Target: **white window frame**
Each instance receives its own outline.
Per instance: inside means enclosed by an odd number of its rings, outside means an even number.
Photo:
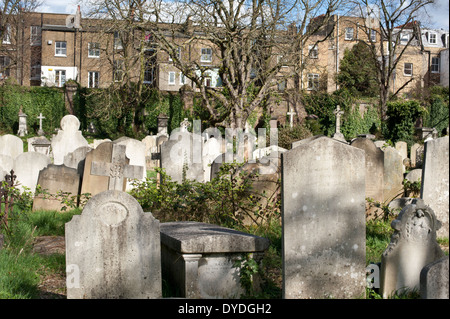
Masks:
[[[100,81],[99,80],[100,75],[98,71],[89,71],[88,74],[88,88],[98,88],[99,86]],[[91,81],[94,84],[92,85],[91,86]]]
[[[308,53],[309,58],[314,59],[318,59],[318,50],[317,45],[310,45],[309,44],[308,49],[309,55]]]
[[[66,70],[60,69],[56,69],[55,72],[55,85],[58,87],[63,87],[66,81],[67,77]]]
[[[430,32],[428,38],[429,45],[430,44],[437,44],[437,34],[433,32]],[[433,42],[432,40],[433,37]]]
[[[2,36],[2,43],[5,44],[11,44],[11,29],[10,24],[6,24],[5,27],[4,32]]]
[[[55,56],[66,57],[67,57],[67,42],[65,41],[55,41]],[[65,44],[64,45],[64,46],[61,45]]]
[[[354,40],[354,28],[352,27],[346,27],[345,30],[345,38],[343,39],[348,40]]]
[[[213,83],[212,78],[211,76],[208,76],[204,77],[204,86],[207,87],[213,87]]]
[[[179,74],[179,84],[181,85],[185,85],[186,83],[186,79],[185,75],[181,72]]]
[[[169,72],[168,73],[168,85],[175,85],[176,83],[176,73],[172,71],[171,71]]]
[[[96,42],[89,42],[88,45],[88,58],[100,58],[100,43]],[[94,54],[91,54],[92,53]]]
[[[36,25],[32,25],[31,27],[30,25],[30,44],[33,46],[37,46],[41,45],[42,37],[42,30],[40,26]]]
[[[200,62],[205,62],[209,63],[212,62],[212,48],[201,48],[201,53]]]
[[[431,67],[430,65],[431,71],[431,73],[440,73],[440,58],[438,57],[432,57],[431,62]],[[436,63],[433,63],[434,62]]]
[[[320,75],[318,74],[312,73],[308,73],[307,76],[307,90],[311,91],[312,90],[318,90],[319,88],[319,83]],[[311,83],[312,85],[312,86],[310,85]]]
[[[400,43],[406,45],[410,39],[410,34],[408,33],[401,32],[400,35]]]
[[[115,50],[119,50],[123,49],[123,43],[121,38],[121,34],[120,31],[114,31],[114,48]]]
[[[376,30],[372,29],[369,29],[369,36],[370,42],[376,42]]]
[[[413,63],[404,62],[406,63],[404,63],[403,72],[404,76],[413,76]],[[407,69],[407,65],[410,65],[410,69],[409,66]]]

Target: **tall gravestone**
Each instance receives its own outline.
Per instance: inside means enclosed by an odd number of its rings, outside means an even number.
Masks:
[[[125,155],[129,160],[129,165],[138,166],[142,167],[142,170],[133,178],[141,181],[145,180],[146,176],[146,161],[145,156],[146,148],[145,144],[141,141],[127,137],[123,137],[113,141],[114,144],[121,145],[125,145]],[[132,182],[129,180],[127,183],[126,189],[127,191],[132,189]]]
[[[53,153],[54,159],[54,164],[58,165],[63,164],[64,158],[68,153],[72,152],[78,148],[82,146],[88,146],[88,142],[84,138],[79,130],[80,124],[78,118],[73,115],[67,115],[62,118],[60,123],[61,129],[58,133],[52,140],[51,145]]]
[[[366,181],[365,186],[366,194],[366,198],[370,198],[378,202],[383,203],[384,173],[384,154],[382,150],[376,146],[372,140],[365,138],[358,138],[352,142],[351,145],[365,151],[365,157]],[[370,215],[374,212],[370,208],[367,213]]]
[[[384,200],[383,202],[388,203],[394,199],[398,197],[402,197],[403,193],[403,173],[404,169],[402,156],[400,154],[395,148],[388,146],[383,148],[384,156]]]
[[[438,232],[438,237],[444,237],[449,238],[449,136],[445,136],[434,140],[427,141],[425,144],[425,150],[423,167],[422,172],[422,184],[420,197],[431,207],[442,224],[441,228]]]
[[[7,135],[0,136],[0,155],[6,155],[10,156],[14,159],[15,158],[19,155],[23,153],[23,142],[19,137],[9,134],[5,134]]]
[[[299,141],[292,150],[282,153],[282,210],[283,232],[283,298],[354,298],[364,295],[365,283],[365,156],[363,151],[331,138],[319,136]]]
[[[27,152],[23,153],[16,157],[14,164],[13,170],[17,176],[17,182],[20,183],[19,186],[21,193],[24,189],[21,187],[23,186],[27,187],[31,192],[35,191],[39,175],[40,170],[46,168],[51,162],[50,158],[43,154],[36,152]]]
[[[405,206],[391,225],[394,230],[390,243],[382,255],[380,275],[380,293],[385,299],[396,293],[401,293],[406,290],[420,290],[420,275],[422,268],[428,264],[441,258],[444,254],[436,240],[436,231],[440,228],[440,223],[437,219],[432,209],[421,199],[416,199],[409,205]]]
[[[160,231],[159,221],[154,218],[151,213],[144,213],[138,202],[130,195],[121,191],[105,191],[91,198],[85,206],[81,215],[74,216],[72,220],[65,225],[66,246],[67,299],[125,299],[162,298]]]

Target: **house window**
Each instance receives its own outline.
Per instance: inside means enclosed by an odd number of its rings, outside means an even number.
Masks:
[[[119,82],[123,80],[124,71],[123,70],[123,61],[121,60],[115,60],[113,66],[113,79],[115,82]]]
[[[439,57],[432,57],[431,64],[431,72],[434,73],[439,73],[440,71],[440,61]]]
[[[210,48],[202,48],[201,51],[201,57],[200,61],[203,62],[212,62],[212,49]]]
[[[55,44],[55,56],[66,56],[67,54],[67,45],[65,41],[57,41]]]
[[[307,77],[308,82],[307,83],[307,89],[310,90],[318,90],[319,86],[319,74],[308,74]]]
[[[317,45],[311,45],[308,47],[309,51],[309,58],[316,59],[318,58],[318,52]]]
[[[345,40],[353,40],[354,36],[354,29],[351,27],[347,27],[345,30]]]
[[[37,65],[31,65],[30,74],[30,80],[41,80],[41,65],[39,64],[35,64]]]
[[[2,39],[2,43],[5,44],[10,44],[11,42],[11,36],[10,38],[11,33],[11,29],[9,24],[7,24],[4,29],[4,31]]]
[[[186,79],[185,75],[181,72],[180,71],[179,76],[180,82],[179,80],[180,85],[182,85],[186,84]]]
[[[114,34],[114,49],[119,50],[123,48],[122,38],[121,37],[121,33],[119,31],[115,31]]]
[[[400,36],[400,43],[403,44],[407,44],[410,38],[410,35],[407,33],[401,33]]]
[[[41,27],[39,26],[30,26],[31,29],[30,34],[31,32],[30,39],[31,45],[41,45]]]
[[[432,44],[436,44],[437,42],[437,38],[436,33],[429,33],[429,43]]]
[[[176,58],[179,60],[181,60],[181,47],[179,47],[175,50]],[[173,61],[172,56],[173,55],[169,54],[169,61]]]
[[[88,45],[88,57],[93,58],[99,58],[100,56],[100,43],[89,42]]]
[[[376,42],[376,30],[370,29],[369,32],[369,38],[371,42]]]
[[[169,72],[168,75],[169,76],[168,79],[168,84],[171,85],[175,85],[175,72]]]
[[[404,63],[404,75],[407,76],[412,76],[413,74],[413,64],[411,63]]]
[[[212,81],[211,77],[205,77],[204,79],[204,83],[205,87],[212,87]]]
[[[99,86],[99,72],[95,71],[91,71],[89,72],[88,73],[88,88],[98,88]]]
[[[2,79],[6,78],[10,76],[10,67],[9,69],[10,61],[10,57],[6,56],[0,56],[0,79]]]
[[[66,71],[64,70],[55,70],[55,85],[59,87],[63,87],[66,81]]]

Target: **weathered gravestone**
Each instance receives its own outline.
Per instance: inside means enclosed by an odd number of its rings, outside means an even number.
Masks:
[[[84,166],[86,157],[89,152],[92,151],[92,148],[88,146],[83,146],[78,148],[64,156],[64,160],[63,161],[65,166],[72,168],[75,168],[80,176],[82,177],[84,172]]]
[[[80,180],[80,175],[78,174],[76,169],[67,167],[64,165],[59,165],[49,164],[46,168],[42,169],[39,173],[37,184],[40,185],[44,193],[34,197],[33,204],[33,211],[40,210],[52,210],[61,211],[65,206],[62,202],[62,196],[66,197],[69,199],[73,196],[77,196],[79,192]],[[77,204],[77,200],[75,200],[75,204]]]
[[[422,184],[420,197],[431,207],[442,224],[442,228],[437,233],[438,237],[444,237],[449,238],[449,136],[445,136],[434,140],[427,141],[425,144],[425,151],[422,175]]]
[[[161,224],[161,240],[163,277],[171,284],[178,297],[195,298],[239,298],[245,291],[240,283],[239,269],[235,262],[242,261],[249,253],[255,261],[259,262],[269,245],[269,241],[267,239],[211,224],[192,222],[170,222]]]
[[[151,213],[144,213],[138,202],[130,195],[121,191],[105,191],[91,198],[84,208],[81,215],[75,216],[65,227],[66,245],[67,299],[91,299],[122,298],[127,299],[150,298],[162,298],[160,231],[159,221],[154,218]]]
[[[60,124],[61,128],[58,132],[56,136],[52,140],[51,145],[53,153],[54,159],[54,164],[58,165],[63,164],[64,156],[82,146],[88,146],[88,142],[86,140],[82,135],[82,131],[79,131],[80,123],[77,117],[73,115],[65,115],[61,120]]]
[[[383,202],[388,203],[394,199],[403,195],[403,169],[404,171],[403,161],[402,157],[397,150],[389,146],[382,149],[384,153],[384,188],[383,193],[384,198]]]
[[[30,192],[35,192],[40,170],[41,170],[51,164],[51,161],[49,157],[43,154],[35,152],[27,152],[21,154],[15,158],[13,170],[17,176],[17,181],[19,184],[20,191],[23,192],[24,190],[22,186],[24,186],[29,189]]]
[[[203,155],[202,160],[203,164],[204,176],[203,180],[206,182],[211,180],[211,166],[214,161],[222,152],[222,140],[211,137],[203,144],[202,151]]]
[[[8,173],[13,169],[14,161],[12,157],[8,155],[0,154],[0,181],[3,181],[6,174],[10,174]]]
[[[354,298],[364,295],[366,258],[365,253],[365,160],[364,151],[325,136],[316,136],[298,142],[295,148],[282,154],[282,210],[283,232],[283,298]]]
[[[395,143],[395,149],[398,151],[402,158],[402,163],[404,163],[404,160],[408,158],[408,150],[407,143],[403,141],[399,141]],[[405,167],[403,167],[403,172],[405,171]]]
[[[425,266],[422,270],[420,274],[420,294],[422,299],[449,299],[449,256],[445,256],[440,259]]]
[[[384,154],[382,150],[376,146],[372,140],[364,138],[358,138],[351,142],[351,146],[356,147],[365,151],[365,169],[366,183],[365,181],[366,198],[370,198],[375,201],[381,203],[383,202],[384,176]],[[369,217],[373,217],[376,212],[377,208],[368,208],[366,212]]]
[[[0,154],[2,155],[6,155],[10,156],[14,159],[19,155],[23,153],[23,142],[19,137],[9,134],[5,134],[7,135],[0,136]]]
[[[420,144],[416,143],[412,145],[410,151],[411,167],[414,168],[418,167],[419,165],[417,164],[419,164],[417,160],[417,151],[421,146]]]
[[[125,146],[125,150],[124,154],[129,160],[129,165],[134,166],[141,167],[143,168],[133,171],[132,175],[126,177],[131,177],[135,179],[143,181],[146,177],[146,173],[145,144],[138,140],[127,137],[123,137],[113,141],[114,144],[121,145]],[[131,180],[127,181],[126,191],[128,191],[133,188]]]
[[[163,143],[160,148],[160,165],[165,171],[167,175],[171,177],[172,181],[180,183],[185,179],[202,182],[204,177],[202,158],[202,143],[200,135],[182,131],[171,131],[170,139]]]
[[[415,199],[413,203],[404,207],[397,217],[391,225],[394,230],[390,243],[382,255],[380,275],[380,293],[385,299],[391,296],[395,293],[401,293],[405,291],[420,290],[420,273],[423,267],[430,263],[439,259],[444,255],[436,240],[436,231],[440,228],[440,223],[437,219],[432,209],[421,199]]]
[[[139,178],[142,174],[144,167],[140,166],[129,165],[129,160],[125,154],[126,147],[123,145],[118,145],[111,142],[104,142],[95,149],[89,152],[86,157],[85,161],[81,194],[89,193],[93,195],[97,194],[106,190],[125,190],[127,178]]]

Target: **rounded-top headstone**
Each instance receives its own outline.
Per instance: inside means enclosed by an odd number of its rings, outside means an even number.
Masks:
[[[80,123],[77,117],[73,115],[65,115],[61,120],[60,125],[62,130],[67,131],[78,131],[80,126]]]

